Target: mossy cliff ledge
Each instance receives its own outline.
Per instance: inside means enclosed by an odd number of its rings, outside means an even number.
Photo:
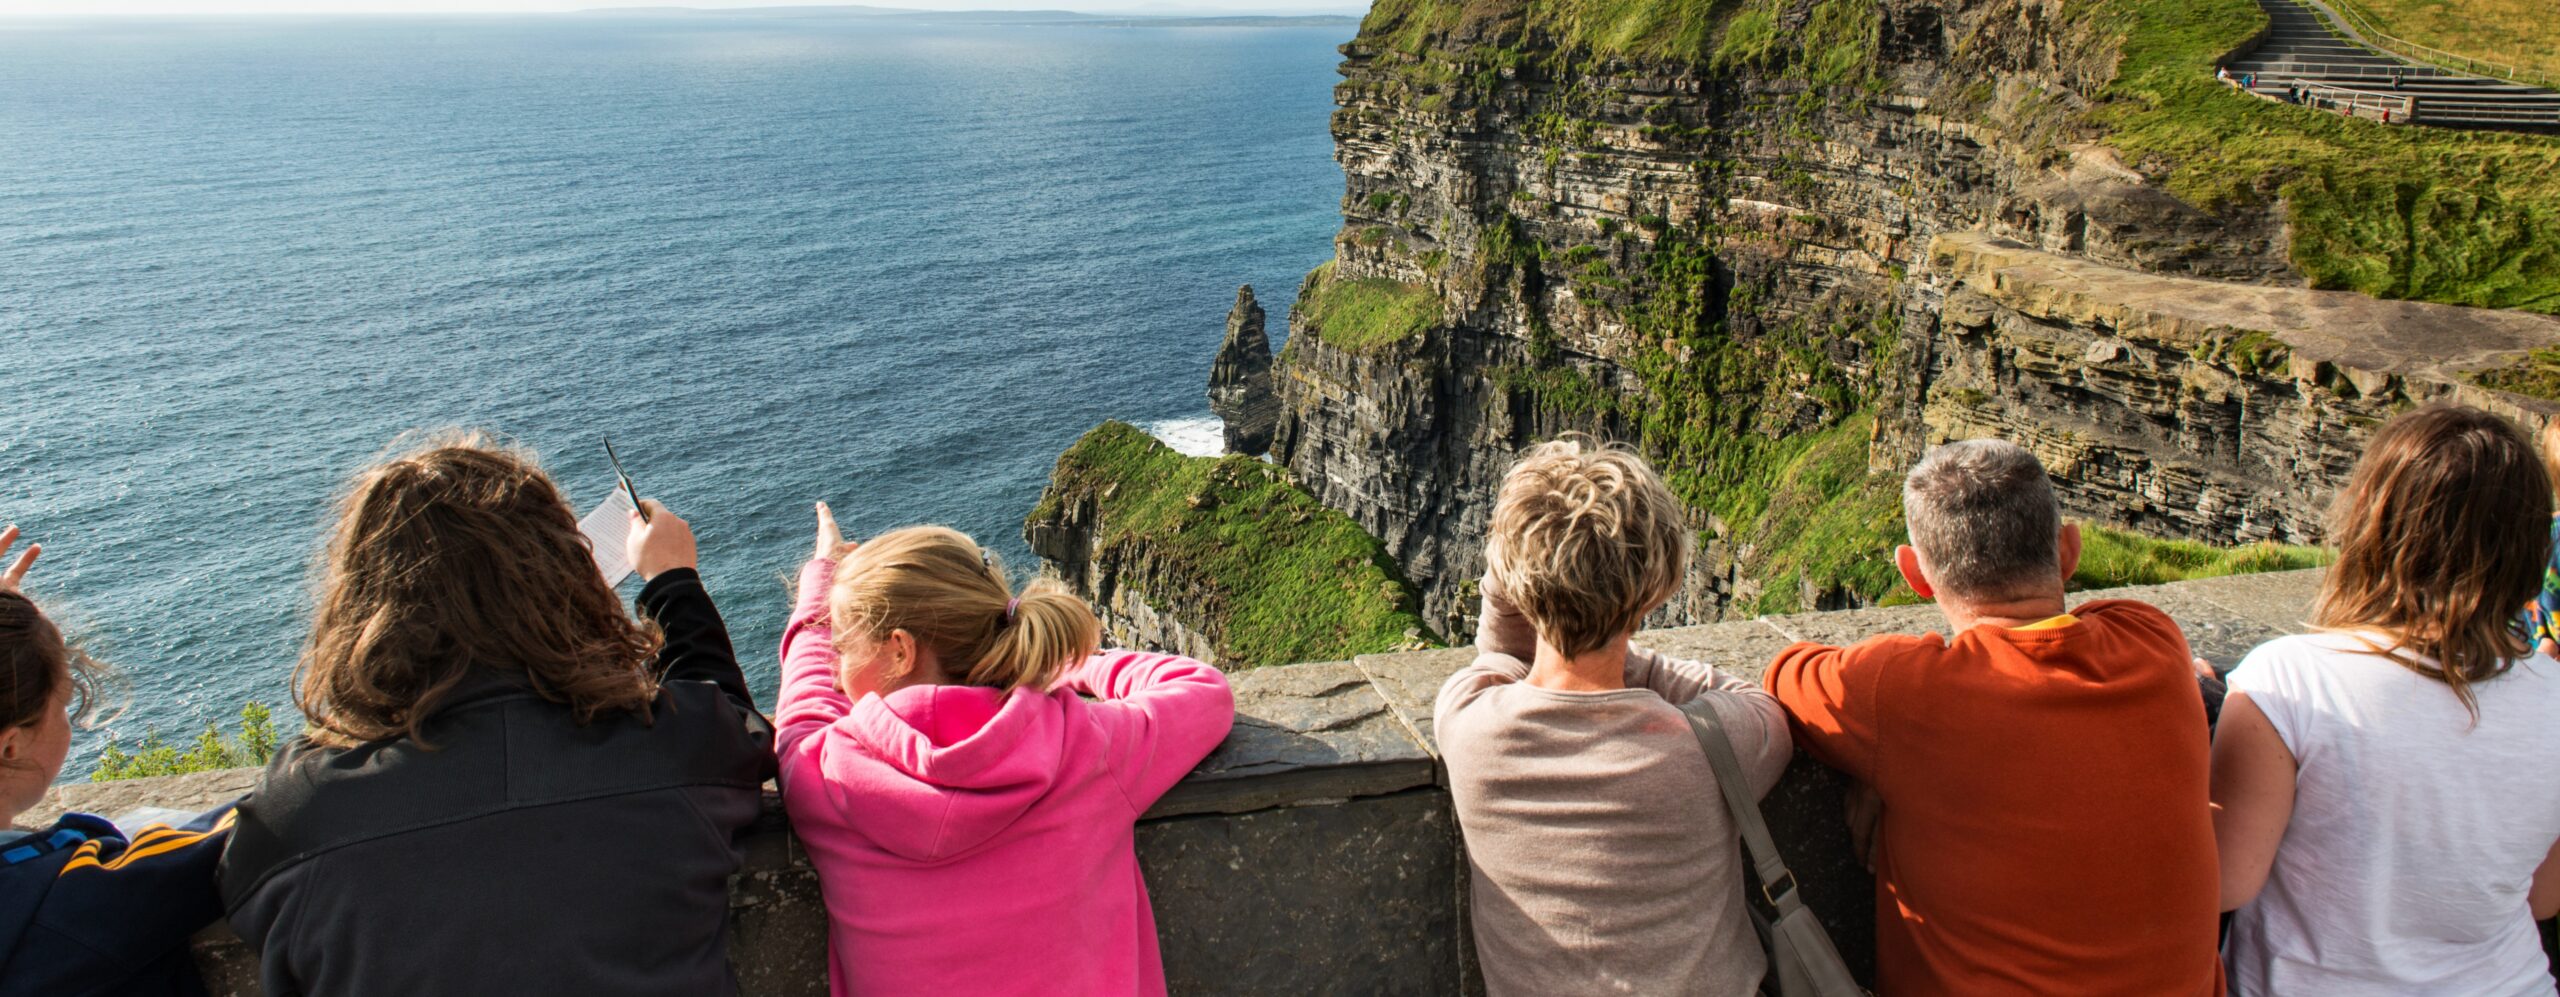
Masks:
[[[1430,646],[1437,641],[1416,614],[1419,599],[1377,542],[1339,513],[1318,505],[1277,467],[1239,454],[1217,459],[1184,457],[1132,425],[1107,421],[1064,452],[1040,503],[1026,521],[1025,538],[1045,562],[1045,573],[1068,584],[1100,610],[1110,645],[1175,651],[1231,670]]]

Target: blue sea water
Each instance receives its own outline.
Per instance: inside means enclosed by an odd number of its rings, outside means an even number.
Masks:
[[[1326,134],[1336,49],[1352,29],[944,25],[840,19],[575,15],[397,20],[0,23],[0,514],[47,548],[28,586],[92,651],[131,677],[129,707],[106,729],[82,734],[65,779],[85,774],[103,737],[188,732],[252,699],[282,707],[305,616],[307,572],[337,488],[405,429],[485,426],[536,449],[584,508],[612,487],[598,438],[610,433],[637,483],[696,524],[707,575],[761,695],[771,696],[785,575],[806,552],[813,500],[829,500],[852,532],[934,520],[972,532],[1029,573],[1019,527],[1061,449],[1103,418],[1199,429],[1206,373],[1237,283],[1255,284],[1278,329],[1297,278],[1329,255],[1342,181]]]

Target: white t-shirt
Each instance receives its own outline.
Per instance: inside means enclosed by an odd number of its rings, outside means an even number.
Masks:
[[[2231,692],[2245,693],[2270,720],[2298,762],[2296,803],[2263,892],[2235,913],[2224,953],[2232,993],[2347,995],[2456,994],[2495,997],[2554,994],[2554,981],[2527,906],[2532,875],[2560,837],[2560,663],[2539,655],[2474,688],[2480,713],[2476,726],[2451,688],[2375,654],[2351,634],[2324,633],[2280,638],[2256,648],[2228,678]]]

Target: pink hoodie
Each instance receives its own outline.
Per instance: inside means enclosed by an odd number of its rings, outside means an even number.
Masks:
[[[830,973],[834,995],[1162,995],[1165,985],[1152,912],[1134,853],[1134,821],[1224,738],[1233,720],[1233,696],[1215,667],[1177,656],[1106,650],[1076,667],[1049,693],[944,685],[913,686],[852,702],[836,688],[826,600],[835,564],[813,559],[800,574],[800,598],[782,642],[783,685],[776,720],[781,789],[790,819],[818,873],[831,922]]]

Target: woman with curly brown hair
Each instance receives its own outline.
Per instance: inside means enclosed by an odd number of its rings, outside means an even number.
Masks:
[[[697,574],[690,526],[653,501],[631,522],[628,559],[646,580],[635,622],[600,575],[567,501],[530,456],[475,435],[442,436],[357,475],[318,568],[313,625],[294,688],[311,730],[282,749],[241,811],[221,876],[231,923],[258,952],[268,993],[536,993],[703,994],[735,991],[725,960],[726,881],[743,863],[739,837],[759,812],[759,786],[772,772],[771,727],[754,706],[719,614]]]

